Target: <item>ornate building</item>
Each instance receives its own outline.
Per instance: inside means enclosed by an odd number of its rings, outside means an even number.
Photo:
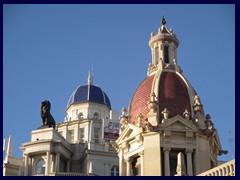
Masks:
[[[161,24],[156,34],[152,33],[149,43],[152,54],[152,62],[149,66],[147,76],[136,89],[132,97],[128,110],[128,116],[126,108],[122,108],[122,114],[120,118],[121,127],[119,136],[114,145],[118,152],[120,172],[120,176],[154,176],[178,176],[187,175],[191,176],[196,175],[213,168],[217,166],[218,161],[217,156],[227,152],[222,150],[217,130],[214,125],[209,114],[205,114],[200,98],[190,83],[184,76],[178,63],[177,52],[179,41],[171,28],[169,31],[163,16]]]
[[[111,128],[114,129],[119,130],[119,125],[116,111],[112,110],[110,101],[107,95],[100,87],[93,85],[90,73],[88,79],[88,84],[79,86],[72,94],[68,102],[66,112],[66,117],[64,122],[56,124],[56,128],[49,127],[43,128],[41,127],[31,132],[31,142],[24,143],[21,148],[23,152],[23,156],[22,160],[18,160],[18,164],[15,164],[15,170],[14,172],[5,162],[4,175],[22,175],[26,176],[39,175],[55,176],[53,175],[72,176],[84,176],[89,175],[114,176],[118,175],[118,157],[115,149],[110,146],[111,137],[104,137],[105,133],[105,126],[106,122],[110,122],[116,126]],[[118,135],[118,131],[114,133]],[[108,131],[108,135],[112,135]],[[18,165],[22,161],[22,165]]]
[[[11,137],[9,139],[6,157],[3,163],[3,175],[22,175],[29,176],[33,175],[60,176],[85,176],[90,175],[113,176],[117,175],[128,176],[235,176],[235,160],[219,165],[217,157],[228,152],[222,149],[217,130],[214,125],[209,114],[205,114],[200,98],[190,83],[184,76],[177,60],[177,50],[179,41],[174,33],[166,27],[166,22],[163,16],[161,25],[156,34],[152,33],[149,43],[152,54],[152,62],[149,66],[146,77],[135,90],[128,109],[122,107],[122,113],[120,117],[120,130],[116,112],[112,110],[109,98],[101,88],[93,84],[91,75],[88,76],[88,84],[79,86],[72,94],[67,105],[65,121],[56,125],[55,129],[51,127],[39,128],[31,132],[31,141],[26,143],[22,144],[23,158],[14,158],[11,152]]]

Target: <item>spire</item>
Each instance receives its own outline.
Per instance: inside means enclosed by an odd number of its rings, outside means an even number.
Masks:
[[[92,80],[91,71],[89,71],[88,78],[88,85],[92,85]]]
[[[6,154],[7,156],[11,156],[12,154],[12,138],[10,134],[8,141],[8,144]]]

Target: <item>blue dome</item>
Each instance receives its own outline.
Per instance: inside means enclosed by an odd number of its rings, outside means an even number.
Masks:
[[[94,85],[82,85],[84,86],[80,86],[74,91],[69,100],[67,106],[68,107],[72,104],[76,103],[87,102],[93,102],[106,105],[110,110],[111,108],[111,104],[109,99],[105,92],[99,87]]]

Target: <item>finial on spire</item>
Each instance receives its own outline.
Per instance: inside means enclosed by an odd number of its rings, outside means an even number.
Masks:
[[[89,71],[88,76],[88,85],[92,85],[92,80],[91,71]]]
[[[162,18],[161,24],[164,25],[166,24],[166,19],[165,21],[164,14]]]

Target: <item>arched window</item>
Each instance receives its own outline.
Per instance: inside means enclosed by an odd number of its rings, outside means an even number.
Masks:
[[[36,175],[41,174],[45,174],[45,168],[46,164],[44,160],[42,159],[41,159],[36,163],[35,168],[35,173]]]
[[[164,61],[165,63],[169,63],[169,46],[164,46]]]
[[[83,113],[81,111],[78,115],[78,120],[82,120],[83,118]]]
[[[119,167],[115,165],[111,168],[111,176],[119,176]]]

